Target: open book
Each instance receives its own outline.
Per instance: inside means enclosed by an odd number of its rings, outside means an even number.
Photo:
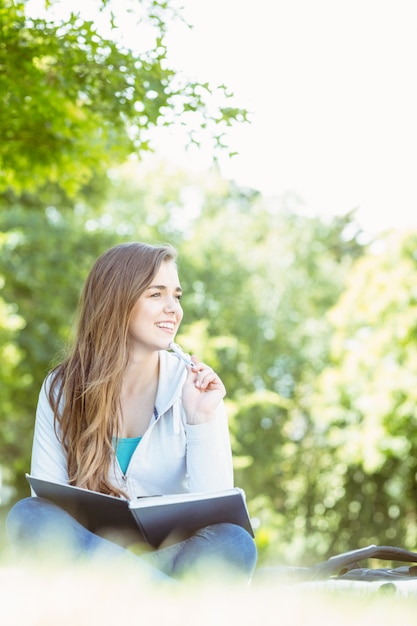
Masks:
[[[202,527],[212,524],[226,522],[233,523],[242,526],[253,536],[253,532],[246,504],[244,491],[238,487],[221,491],[202,493],[188,493],[143,497],[130,501],[81,488],[47,481],[26,474],[27,479],[36,495],[48,499],[68,512],[87,528],[98,534],[111,534],[115,540],[120,536],[121,542],[132,541],[146,542],[156,548],[167,540],[174,541],[183,539]]]

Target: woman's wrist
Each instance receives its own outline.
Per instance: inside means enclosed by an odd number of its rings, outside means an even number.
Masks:
[[[214,411],[206,412],[196,411],[190,416],[187,415],[187,425],[194,425],[203,424],[212,421],[216,418],[216,414]]]

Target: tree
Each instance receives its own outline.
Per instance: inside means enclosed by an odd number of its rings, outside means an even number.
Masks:
[[[416,265],[417,236],[416,232],[400,233],[393,232],[380,241],[378,246],[358,261],[350,275],[346,290],[329,315],[334,331],[332,342],[331,362],[321,375],[312,406],[316,427],[316,441],[322,450],[321,477],[317,486],[316,501],[322,501],[321,517],[329,521],[324,530],[334,540],[330,547],[333,551],[373,543],[396,543],[414,549],[417,541],[417,512],[416,508],[417,442],[417,394],[415,382],[417,370],[417,276]],[[318,516],[313,522],[317,532]]]
[[[224,355],[227,369],[234,374],[234,379],[228,381],[233,394],[264,389],[271,390],[286,398],[294,398],[296,388],[314,378],[327,362],[330,336],[330,328],[323,313],[335,303],[342,290],[349,266],[362,250],[352,214],[327,223],[317,218],[308,218],[286,209],[284,200],[276,199],[272,206],[251,190],[243,190],[230,185],[224,196],[208,197],[184,249],[189,257],[193,258],[194,304],[196,317],[203,316],[205,311],[211,312],[208,335],[236,337],[236,350]]]
[[[211,85],[183,80],[178,73],[166,66],[165,20],[170,3],[153,0],[140,3],[147,13],[140,19],[153,25],[154,43],[150,50],[139,53],[125,48],[122,42],[102,35],[94,24],[73,13],[66,19],[54,20],[26,16],[24,1],[0,0],[0,133],[3,139],[0,145],[0,192],[10,187],[17,193],[33,191],[52,181],[73,196],[92,178],[95,171],[102,172],[116,162],[121,163],[132,153],[140,154],[150,147],[150,130],[157,125],[186,124],[190,129],[192,141],[196,141],[196,130],[208,127],[206,141],[210,136],[218,147],[223,144],[224,127],[247,116],[243,110],[228,105],[230,95],[224,87],[222,104],[213,108]],[[97,5],[107,6],[108,2],[104,0]]]

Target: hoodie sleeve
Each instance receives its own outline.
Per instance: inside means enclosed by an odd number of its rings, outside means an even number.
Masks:
[[[68,483],[68,477],[66,457],[65,451],[55,431],[53,412],[48,399],[48,378],[44,383],[40,391],[36,414],[36,417],[32,450],[31,474],[39,478],[56,482],[64,483]]]
[[[233,470],[231,449],[227,417],[223,402],[219,408],[215,419],[206,423],[195,425],[186,424],[187,452],[187,472],[190,492],[199,492],[221,490],[233,487]]]

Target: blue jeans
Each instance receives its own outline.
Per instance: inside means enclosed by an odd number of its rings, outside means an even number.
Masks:
[[[23,555],[29,551],[47,555],[56,551],[58,547],[73,558],[105,558],[115,562],[127,562],[139,568],[142,573],[152,581],[168,582],[173,580],[199,576],[203,579],[211,578],[217,581],[225,572],[228,578],[249,581],[255,567],[257,555],[254,541],[247,531],[237,525],[226,523],[212,525],[201,529],[189,538],[166,547],[148,552],[138,556],[131,551],[88,530],[62,509],[48,500],[38,497],[30,497],[17,502],[8,514],[6,524],[8,535],[12,544]]]

